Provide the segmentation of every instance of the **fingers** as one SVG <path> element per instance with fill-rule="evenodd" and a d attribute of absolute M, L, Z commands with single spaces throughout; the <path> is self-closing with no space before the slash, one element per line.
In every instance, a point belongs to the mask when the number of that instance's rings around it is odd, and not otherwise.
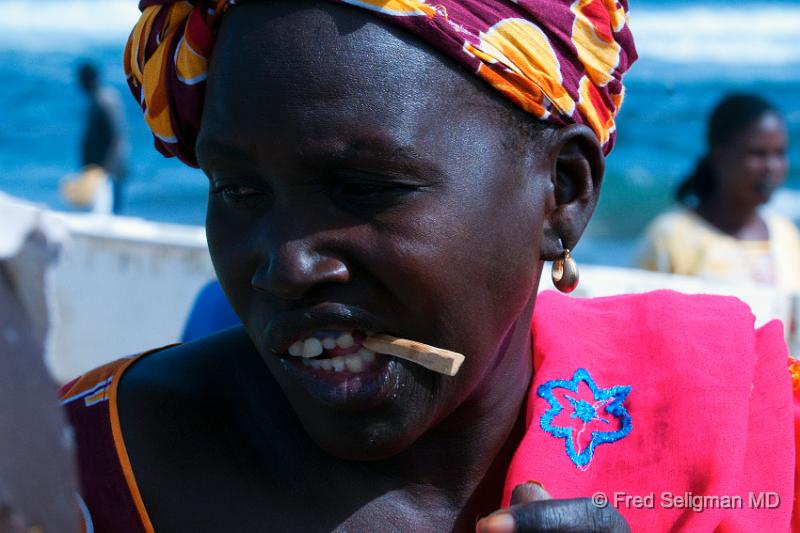
<path fill-rule="evenodd" d="M 488 516 L 480 520 L 476 525 L 476 533 L 514 533 L 517 531 L 516 522 L 512 514 L 505 511 L 499 511 Z"/>
<path fill-rule="evenodd" d="M 516 487 L 512 493 L 511 507 L 496 512 L 479 521 L 476 527 L 476 533 L 523 533 L 527 532 L 556 533 L 588 533 L 629 533 L 630 529 L 623 517 L 611 506 L 602 509 L 595 506 L 589 498 L 566 499 L 553 500 L 541 484 L 533 480 Z"/>
<path fill-rule="evenodd" d="M 507 510 L 501 510 L 490 515 L 479 521 L 475 528 L 478 533 L 512 533 L 517 530 L 516 522 L 513 515 Z M 510 502 L 512 506 L 550 499 L 550 495 L 546 491 L 541 483 L 537 481 L 528 481 L 528 482 L 518 485 L 513 490 Z"/>
<path fill-rule="evenodd" d="M 519 533 L 527 532 L 548 533 L 630 533 L 630 528 L 620 514 L 611 506 L 602 509 L 595 506 L 589 498 L 579 498 L 575 499 L 564 499 L 548 500 L 513 506 L 508 509 L 514 519 L 516 527 L 515 531 Z"/>
<path fill-rule="evenodd" d="M 551 499 L 549 494 L 541 483 L 537 481 L 532 480 L 516 486 L 513 491 L 510 501 L 510 505 L 514 505 Z"/>

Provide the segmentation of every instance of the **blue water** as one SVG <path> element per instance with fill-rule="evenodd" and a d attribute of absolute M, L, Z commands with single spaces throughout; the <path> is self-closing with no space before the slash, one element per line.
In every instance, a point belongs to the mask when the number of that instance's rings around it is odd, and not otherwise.
<path fill-rule="evenodd" d="M 701 152 L 705 117 L 712 104 L 724 93 L 735 90 L 755 91 L 774 101 L 786 114 L 791 136 L 790 159 L 800 161 L 800 2 L 791 0 L 760 3 L 713 0 L 698 2 L 659 0 L 632 1 L 631 23 L 636 34 L 641 58 L 627 78 L 628 95 L 620 116 L 617 147 L 609 158 L 601 204 L 577 253 L 578 260 L 620 265 L 628 260 L 634 240 L 649 219 L 670 205 L 672 190 Z M 191 224 L 203 224 L 207 186 L 203 174 L 157 154 L 138 107 L 128 95 L 121 71 L 120 58 L 135 2 L 116 0 L 8 0 L 0 1 L 6 15 L 0 27 L 0 190 L 59 209 L 68 209 L 58 193 L 58 179 L 78 166 L 78 150 L 85 102 L 74 81 L 74 69 L 81 59 L 91 59 L 104 69 L 106 80 L 122 92 L 132 153 L 124 213 L 154 220 Z M 787 187 L 800 190 L 800 163 L 791 168 Z M 107 19 L 86 19 L 100 5 Z M 34 7 L 37 17 L 29 16 Z"/>

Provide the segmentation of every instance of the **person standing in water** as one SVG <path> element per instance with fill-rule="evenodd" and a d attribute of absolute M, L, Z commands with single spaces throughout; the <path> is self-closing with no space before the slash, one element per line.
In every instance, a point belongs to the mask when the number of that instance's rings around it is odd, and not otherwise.
<path fill-rule="evenodd" d="M 85 169 L 91 166 L 101 167 L 107 174 L 113 185 L 113 214 L 120 214 L 122 207 L 123 185 L 127 175 L 126 160 L 127 144 L 125 140 L 123 116 L 119 93 L 109 86 L 101 86 L 99 70 L 92 64 L 87 62 L 79 66 L 78 75 L 80 87 L 87 95 L 89 103 L 86 113 L 86 125 L 81 144 L 81 166 Z"/>
<path fill-rule="evenodd" d="M 730 283 L 752 282 L 770 284 L 785 290 L 800 291 L 800 235 L 791 221 L 778 215 L 763 213 L 760 208 L 769 201 L 773 193 L 784 184 L 788 170 L 787 149 L 788 138 L 786 124 L 780 112 L 766 100 L 751 94 L 734 94 L 726 97 L 716 106 L 711 115 L 708 128 L 708 151 L 698 162 L 695 169 L 678 187 L 676 195 L 680 208 L 655 218 L 646 232 L 638 262 L 641 267 L 649 270 L 704 277 Z"/>

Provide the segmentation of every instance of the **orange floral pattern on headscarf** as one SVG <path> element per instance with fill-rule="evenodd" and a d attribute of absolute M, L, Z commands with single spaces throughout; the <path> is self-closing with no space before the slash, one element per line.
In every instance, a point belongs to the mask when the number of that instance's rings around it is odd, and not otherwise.
<path fill-rule="evenodd" d="M 586 124 L 594 130 L 602 145 L 606 145 L 615 131 L 615 117 L 604 104 L 602 95 L 597 86 L 591 82 L 589 77 L 585 76 L 581 79 L 579 86 L 579 92 L 580 96 L 577 105 L 579 113 L 584 117 Z M 621 105 L 623 94 L 619 93 L 617 107 Z"/>
<path fill-rule="evenodd" d="M 627 0 L 375 0 L 329 0 L 370 11 L 384 20 L 403 28 L 472 71 L 505 97 L 535 117 L 561 125 L 583 123 L 592 128 L 607 154 L 612 149 L 615 133 L 615 119 L 624 96 L 622 77 L 637 57 L 627 18 Z M 142 16 L 133 30 L 125 50 L 125 71 L 131 90 L 144 110 L 147 123 L 153 132 L 157 149 L 166 156 L 176 156 L 189 165 L 197 166 L 194 147 L 200 125 L 206 78 L 217 30 L 226 10 L 248 0 L 141 0 Z"/>
<path fill-rule="evenodd" d="M 626 21 L 625 13 L 615 0 L 575 0 L 572 9 L 575 14 L 572 32 L 572 40 L 578 52 L 578 57 L 592 82 L 601 87 L 605 85 L 614 78 L 614 72 L 619 62 L 621 48 L 614 37 L 615 28 L 623 28 Z"/>
<path fill-rule="evenodd" d="M 572 115 L 575 103 L 563 85 L 563 81 L 557 56 L 544 32 L 532 22 L 522 19 L 506 19 L 493 26 L 485 33 L 481 33 L 478 44 L 466 43 L 465 50 L 480 59 L 477 74 L 495 88 L 500 91 L 525 110 L 539 118 L 546 119 L 550 116 L 552 106 L 561 114 Z"/>
<path fill-rule="evenodd" d="M 419 15 L 434 16 L 436 13 L 436 8 L 428 4 L 423 0 L 341 0 L 345 3 L 394 16 L 412 16 Z"/>

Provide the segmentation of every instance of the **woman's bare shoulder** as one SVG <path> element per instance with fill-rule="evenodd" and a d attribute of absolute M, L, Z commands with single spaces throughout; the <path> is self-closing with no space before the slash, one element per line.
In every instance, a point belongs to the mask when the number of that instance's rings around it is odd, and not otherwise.
<path fill-rule="evenodd" d="M 150 353 L 140 358 L 126 370 L 121 379 L 119 389 L 122 397 L 139 396 L 146 393 L 167 393 L 174 397 L 208 397 L 223 392 L 227 384 L 239 374 L 243 366 L 257 366 L 260 358 L 243 327 L 237 326 L 197 340 L 167 347 Z"/>
<path fill-rule="evenodd" d="M 237 520 L 248 520 L 248 508 L 276 511 L 260 495 L 248 493 L 246 487 L 263 487 L 274 481 L 289 479 L 272 462 L 255 460 L 255 457 L 278 457 L 273 448 L 293 449 L 287 441 L 300 430 L 281 392 L 243 328 L 237 327 L 198 340 L 164 349 L 140 359 L 125 372 L 120 381 L 118 399 L 119 419 L 126 450 L 141 498 L 151 520 L 165 530 L 180 530 L 186 516 L 203 517 L 209 521 L 208 530 L 223 531 L 221 522 L 231 519 L 207 508 L 207 501 L 219 501 L 221 509 L 236 509 Z M 189 479 L 194 480 L 190 491 L 186 487 Z"/>
<path fill-rule="evenodd" d="M 257 398 L 261 417 L 276 418 L 282 414 L 276 412 L 284 406 L 285 398 L 243 328 L 239 326 L 190 342 L 169 347 L 139 359 L 121 375 L 116 400 L 123 432 L 136 440 L 140 436 L 157 435 L 166 427 L 172 427 L 176 433 L 189 437 L 196 432 L 203 434 L 218 426 L 227 426 L 235 420 L 247 415 L 248 406 Z"/>

